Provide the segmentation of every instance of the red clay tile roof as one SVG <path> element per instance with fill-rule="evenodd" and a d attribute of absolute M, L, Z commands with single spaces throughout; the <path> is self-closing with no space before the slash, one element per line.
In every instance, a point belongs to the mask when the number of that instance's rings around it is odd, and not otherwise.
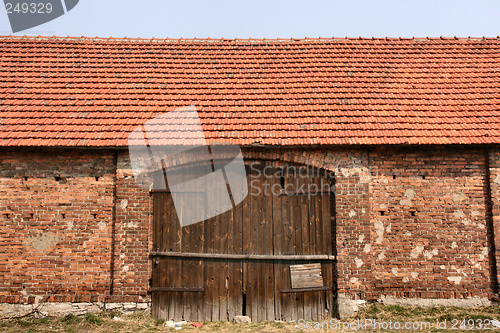
<path fill-rule="evenodd" d="M 207 139 L 228 141 L 243 145 L 259 144 L 268 145 L 436 144 L 500 144 L 500 38 L 460 39 L 349 39 L 261 40 L 160 40 L 39 37 L 0 37 L 0 146 L 126 146 L 129 133 L 138 125 L 155 116 L 182 106 L 196 105 Z"/>

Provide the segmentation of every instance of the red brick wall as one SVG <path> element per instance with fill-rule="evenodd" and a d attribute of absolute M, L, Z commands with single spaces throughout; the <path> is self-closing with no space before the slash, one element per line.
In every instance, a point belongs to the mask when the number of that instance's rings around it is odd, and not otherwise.
<path fill-rule="evenodd" d="M 382 295 L 392 295 L 397 297 L 458 298 L 470 296 L 491 296 L 488 257 L 486 186 L 486 155 L 483 148 L 432 147 L 428 148 L 400 148 L 297 150 L 244 149 L 244 158 L 278 160 L 309 165 L 336 171 L 336 233 L 338 284 L 339 292 L 351 298 L 374 299 Z M 26 302 L 53 293 L 52 301 L 148 301 L 147 289 L 151 271 L 148 255 L 151 245 L 152 203 L 148 190 L 136 187 L 126 151 L 64 150 L 16 150 L 2 149 L 0 153 L 0 277 L 0 302 Z M 494 228 L 500 231 L 500 149 L 491 149 L 489 157 Z M 500 248 L 500 238 L 496 236 L 496 248 Z"/>
<path fill-rule="evenodd" d="M 0 302 L 26 302 L 49 295 L 52 301 L 86 302 L 93 301 L 147 301 L 148 278 L 150 274 L 148 262 L 151 201 L 148 191 L 136 187 L 128 162 L 127 152 L 52 150 L 28 150 L 16 151 L 2 150 L 0 164 L 0 245 L 0 277 Z"/>
<path fill-rule="evenodd" d="M 444 298 L 463 298 L 471 296 L 488 296 L 490 291 L 489 278 L 488 247 L 485 197 L 485 154 L 483 149 L 465 148 L 441 148 L 427 149 L 422 148 L 376 149 L 370 153 L 370 163 L 372 170 L 370 195 L 372 209 L 370 214 L 372 238 L 371 253 L 373 260 L 372 268 L 374 289 L 380 294 L 401 297 Z"/>
<path fill-rule="evenodd" d="M 116 225 L 114 273 L 113 294 L 113 300 L 119 302 L 142 301 L 149 300 L 147 293 L 149 286 L 149 279 L 151 275 L 151 268 L 148 255 L 151 250 L 152 214 L 153 210 L 152 199 L 148 189 L 141 188 L 136 185 L 127 152 L 118 153 L 117 164 L 116 209 Z"/>
<path fill-rule="evenodd" d="M 47 151 L 41 150 L 1 150 L 0 155 L 0 302 L 32 302 L 36 296 L 54 295 L 49 300 L 58 301 L 86 302 L 101 299 L 100 295 L 107 294 L 110 280 L 110 254 L 114 175 L 113 154 L 108 152 L 96 152 L 60 150 Z"/>

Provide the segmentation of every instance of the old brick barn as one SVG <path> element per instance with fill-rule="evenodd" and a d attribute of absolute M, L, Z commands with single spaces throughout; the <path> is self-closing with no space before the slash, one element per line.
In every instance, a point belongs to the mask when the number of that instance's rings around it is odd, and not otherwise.
<path fill-rule="evenodd" d="M 248 315 L 254 320 L 320 319 L 329 316 L 348 316 L 366 301 L 404 304 L 473 306 L 497 300 L 500 230 L 500 38 L 351 39 L 347 38 L 284 40 L 199 40 L 32 37 L 3 36 L 0 40 L 0 312 L 7 315 L 26 312 L 43 302 L 42 312 L 80 312 L 95 308 L 152 309 L 154 316 L 179 320 L 231 320 L 237 315 Z M 180 228 L 168 191 L 154 191 L 136 186 L 126 139 L 136 127 L 161 114 L 188 105 L 195 105 L 208 142 L 228 141 L 241 147 L 249 176 L 258 169 L 271 168 L 274 176 L 257 178 L 256 187 L 271 185 L 284 188 L 289 184 L 327 182 L 332 190 L 306 195 L 297 192 L 252 194 L 233 209 L 200 223 Z M 290 167 L 329 171 L 304 177 L 289 171 Z"/>

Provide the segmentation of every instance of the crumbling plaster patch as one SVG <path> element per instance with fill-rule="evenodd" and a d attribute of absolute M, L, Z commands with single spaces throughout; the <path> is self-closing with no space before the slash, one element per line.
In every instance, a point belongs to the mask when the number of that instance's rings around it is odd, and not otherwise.
<path fill-rule="evenodd" d="M 462 277 L 458 276 L 450 276 L 452 277 L 447 277 L 448 280 L 453 282 L 457 285 L 460 284 L 460 283 L 462 279 Z"/>
<path fill-rule="evenodd" d="M 497 184 L 498 185 L 500 185 L 500 173 L 498 174 L 497 175 L 495 179 L 493 179 L 493 182 Z"/>
<path fill-rule="evenodd" d="M 460 192 L 461 193 L 454 193 L 452 196 L 452 200 L 455 202 L 460 202 L 466 200 L 468 198 L 464 193 Z"/>
<path fill-rule="evenodd" d="M 377 234 L 376 244 L 381 244 L 383 239 L 384 229 L 383 222 L 379 220 L 378 220 L 374 222 L 374 227 Z"/>
<path fill-rule="evenodd" d="M 407 198 L 400 201 L 400 203 L 401 205 L 406 206 L 410 206 L 412 205 L 411 200 L 416 197 L 416 192 L 412 189 L 409 189 L 405 190 L 404 196 Z"/>
<path fill-rule="evenodd" d="M 419 254 L 423 253 L 424 247 L 423 245 L 418 245 L 411 251 L 410 256 L 410 258 L 417 258 Z"/>
<path fill-rule="evenodd" d="M 363 261 L 361 259 L 357 258 L 356 257 L 355 261 L 357 268 L 359 268 L 363 265 Z"/>
<path fill-rule="evenodd" d="M 50 247 L 55 245 L 62 240 L 62 237 L 57 237 L 54 233 L 50 232 L 40 232 L 35 235 L 28 238 L 25 242 L 26 246 L 38 251 L 42 252 Z"/>

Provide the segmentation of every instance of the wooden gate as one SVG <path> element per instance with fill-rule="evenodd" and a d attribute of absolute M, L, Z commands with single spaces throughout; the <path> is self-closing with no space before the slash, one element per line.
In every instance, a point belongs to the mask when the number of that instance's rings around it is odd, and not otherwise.
<path fill-rule="evenodd" d="M 178 214 L 188 214 L 193 209 L 211 209 L 200 205 L 195 200 L 186 207 L 174 207 L 172 197 L 168 191 L 154 191 L 154 226 L 152 262 L 153 266 L 152 287 L 152 311 L 155 318 L 196 321 L 209 320 L 231 320 L 237 315 L 248 315 L 253 321 L 274 320 L 320 320 L 332 315 L 335 289 L 335 263 L 333 243 L 334 222 L 333 178 L 328 176 L 324 171 L 301 169 L 297 167 L 272 167 L 269 163 L 260 161 L 246 166 L 249 193 L 243 202 L 231 210 L 197 224 L 181 227 L 178 218 Z M 222 193 L 213 193 L 210 200 L 216 200 Z"/>

